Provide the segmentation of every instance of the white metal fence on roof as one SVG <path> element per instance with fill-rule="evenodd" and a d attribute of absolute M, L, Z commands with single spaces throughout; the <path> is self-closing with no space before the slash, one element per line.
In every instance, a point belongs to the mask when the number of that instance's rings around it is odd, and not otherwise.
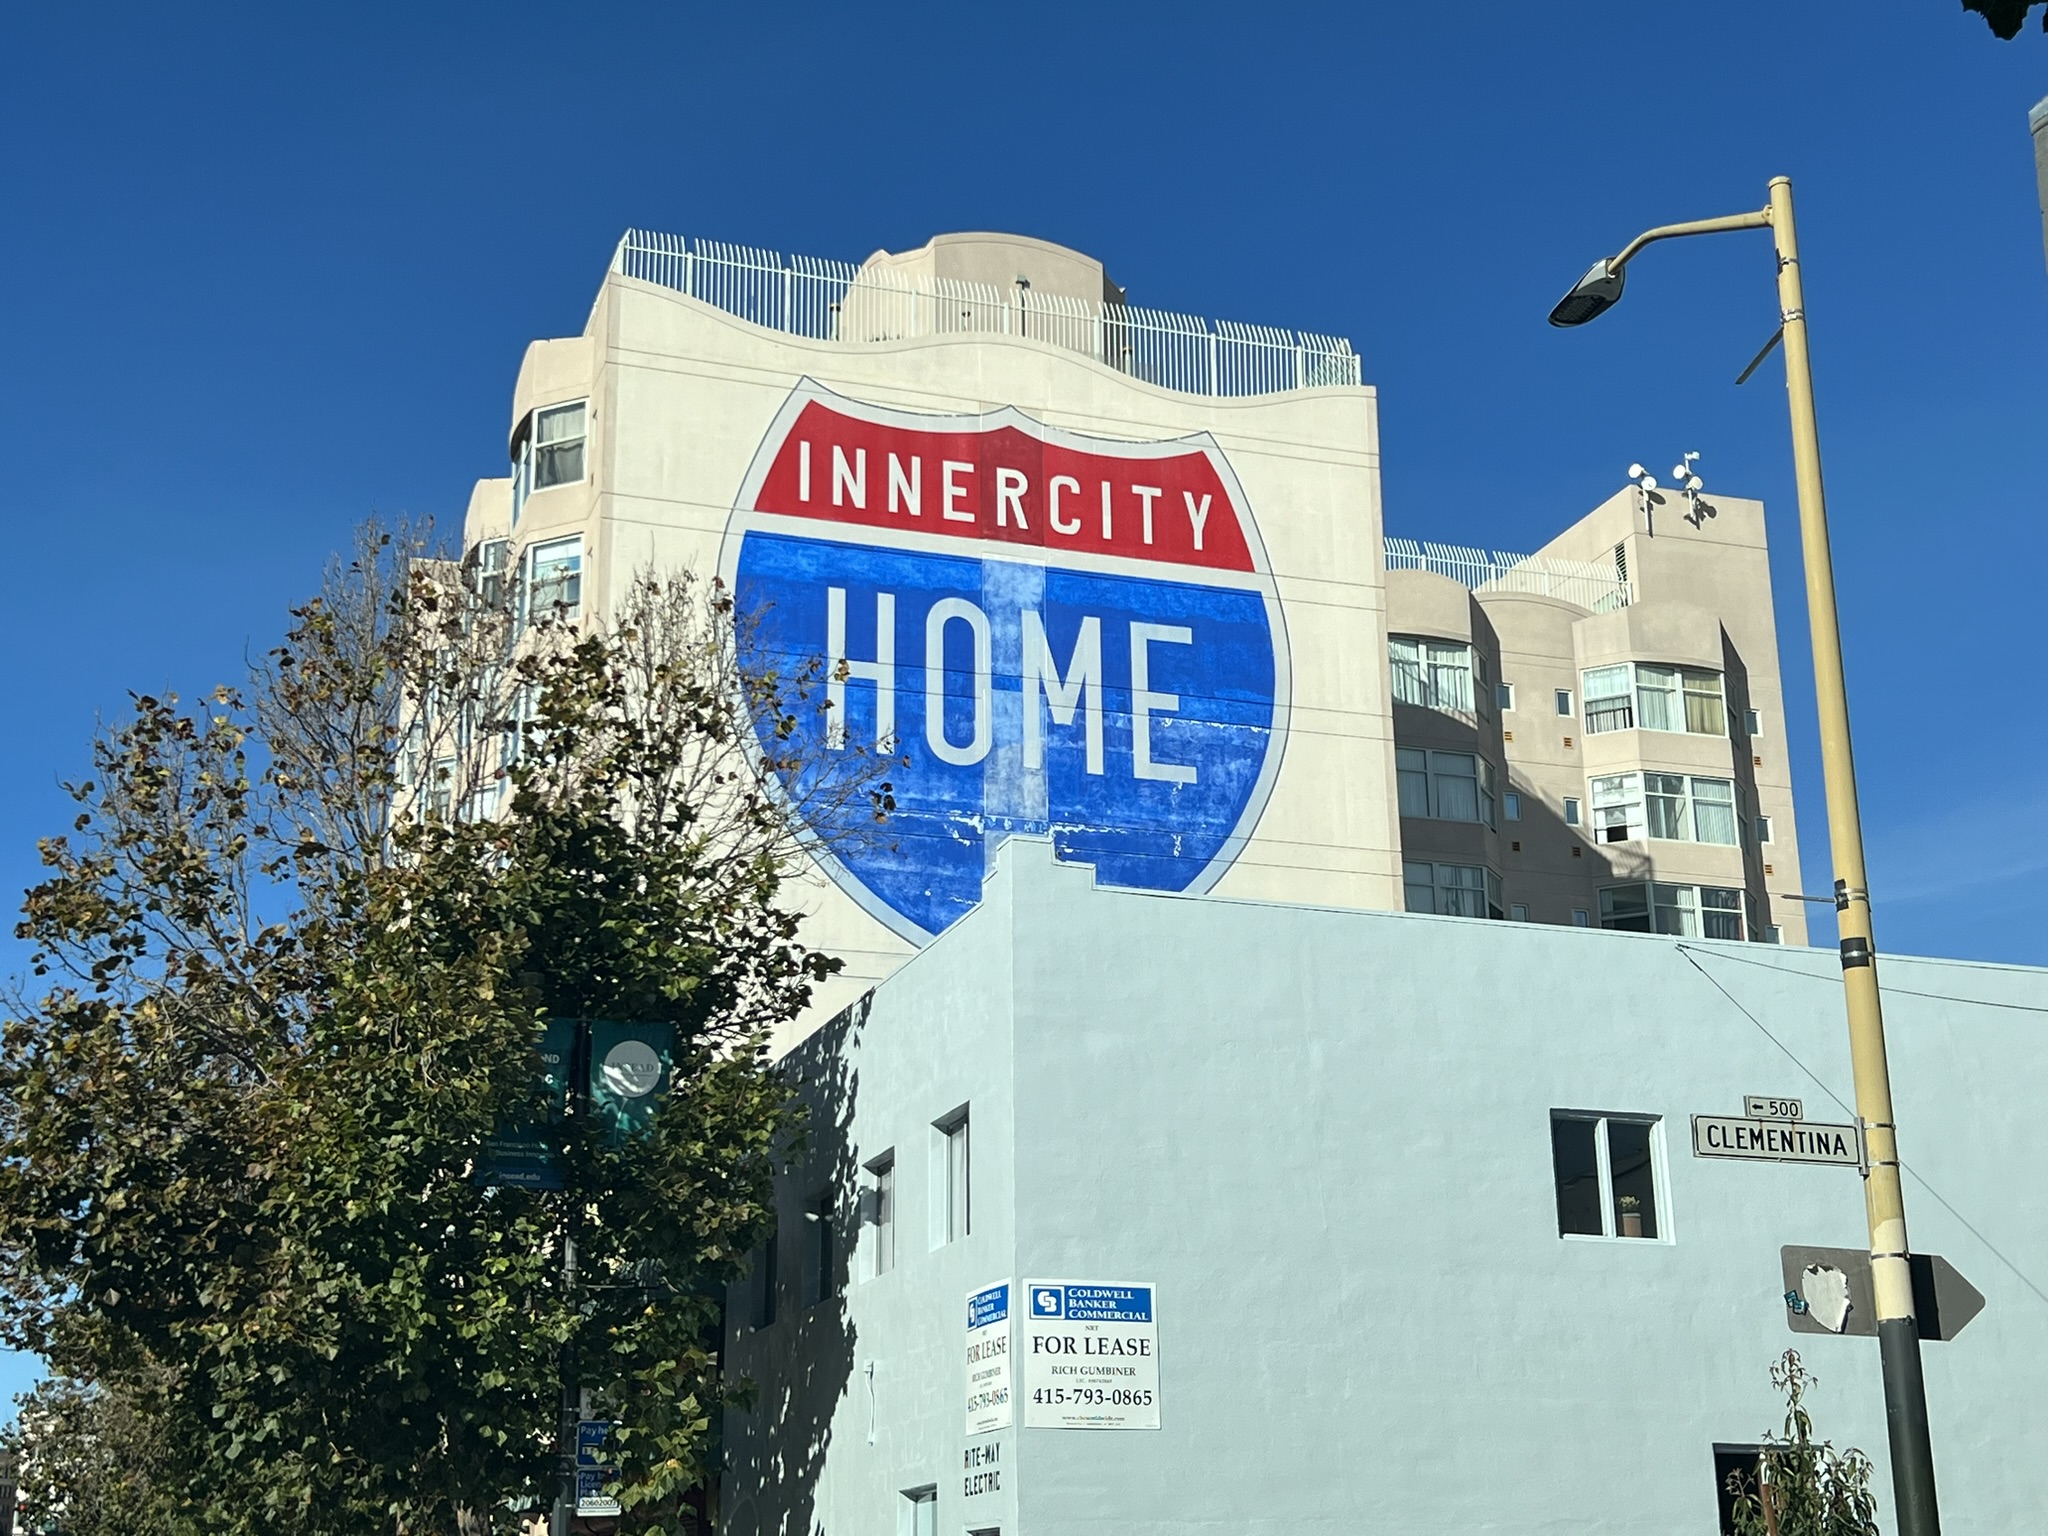
<path fill-rule="evenodd" d="M 1612 564 L 1523 555 L 1391 536 L 1385 539 L 1385 560 L 1388 570 L 1419 569 L 1442 575 L 1476 592 L 1523 592 L 1557 597 L 1594 612 L 1604 612 L 1629 605 L 1633 599 L 1633 584 L 1619 574 Z"/>
<path fill-rule="evenodd" d="M 844 262 L 631 229 L 619 242 L 611 270 L 686 294 L 757 325 L 819 340 L 865 342 L 965 333 L 1028 335 L 1081 353 L 1150 383 L 1185 393 L 1225 396 L 1257 395 L 1324 385 L 1360 385 L 1361 361 L 1345 338 L 1195 317 L 1134 306 L 996 287 Z"/>

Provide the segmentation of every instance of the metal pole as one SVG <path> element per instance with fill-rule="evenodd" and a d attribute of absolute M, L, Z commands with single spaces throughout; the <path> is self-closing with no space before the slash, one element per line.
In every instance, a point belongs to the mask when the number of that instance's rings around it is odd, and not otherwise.
<path fill-rule="evenodd" d="M 1770 218 L 1778 259 L 1778 284 L 1825 786 L 1856 1104 L 1870 1151 L 1865 1197 L 1899 1536 L 1939 1536 L 1939 1518 L 1879 989 L 1821 468 L 1791 183 L 1781 176 L 1770 183 Z"/>

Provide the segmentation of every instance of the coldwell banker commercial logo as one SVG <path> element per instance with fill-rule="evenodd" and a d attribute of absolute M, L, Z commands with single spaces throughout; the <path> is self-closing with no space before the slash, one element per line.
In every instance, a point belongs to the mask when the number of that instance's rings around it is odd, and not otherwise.
<path fill-rule="evenodd" d="M 811 750 L 884 749 L 909 760 L 892 778 L 898 808 L 882 837 L 825 858 L 842 887 L 893 930 L 921 944 L 975 904 L 996 845 L 1013 833 L 1049 836 L 1060 859 L 1094 865 L 1104 884 L 1193 893 L 1212 887 L 1255 827 L 1278 771 L 1287 722 L 1289 664 L 1279 603 L 1256 524 L 1226 458 L 1207 436 L 1134 444 L 1054 430 L 1009 408 L 980 416 L 925 416 L 853 402 L 805 380 L 778 414 L 752 466 L 728 528 L 720 569 L 757 643 L 795 663 L 823 660 L 829 709 L 813 717 Z"/>

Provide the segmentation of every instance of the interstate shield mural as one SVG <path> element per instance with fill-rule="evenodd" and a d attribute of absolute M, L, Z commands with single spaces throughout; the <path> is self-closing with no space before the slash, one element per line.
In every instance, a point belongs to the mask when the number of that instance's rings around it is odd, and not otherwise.
<path fill-rule="evenodd" d="M 726 532 L 720 565 L 748 640 L 787 675 L 811 663 L 825 710 L 804 712 L 799 752 L 829 754 L 852 746 L 908 759 L 890 773 L 898 808 L 878 837 L 816 850 L 838 885 L 896 933 L 922 944 L 977 903 L 997 845 L 1014 833 L 1050 837 L 1058 859 L 1093 865 L 1101 883 L 1172 892 L 1204 892 L 1225 872 L 1256 824 L 1277 774 L 1287 729 L 1289 664 L 1280 607 L 1252 511 L 1223 454 L 1207 436 L 1134 444 L 1051 429 L 1010 408 L 978 416 L 927 416 L 852 401 L 805 380 L 781 409 L 753 463 Z"/>

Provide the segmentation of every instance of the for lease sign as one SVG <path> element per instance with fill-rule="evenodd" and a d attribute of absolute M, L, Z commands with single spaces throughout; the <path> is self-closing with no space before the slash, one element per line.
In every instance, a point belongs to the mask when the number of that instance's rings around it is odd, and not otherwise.
<path fill-rule="evenodd" d="M 1113 1429 L 1159 1429 L 1160 1421 L 1156 1287 L 1150 1283 L 1026 1280 L 1023 1337 L 1026 1428 Z"/>
<path fill-rule="evenodd" d="M 1011 1427 L 1013 1421 L 1010 1363 L 1010 1284 L 1006 1281 L 968 1293 L 966 1321 L 966 1383 L 965 1434 L 971 1437 Z"/>

